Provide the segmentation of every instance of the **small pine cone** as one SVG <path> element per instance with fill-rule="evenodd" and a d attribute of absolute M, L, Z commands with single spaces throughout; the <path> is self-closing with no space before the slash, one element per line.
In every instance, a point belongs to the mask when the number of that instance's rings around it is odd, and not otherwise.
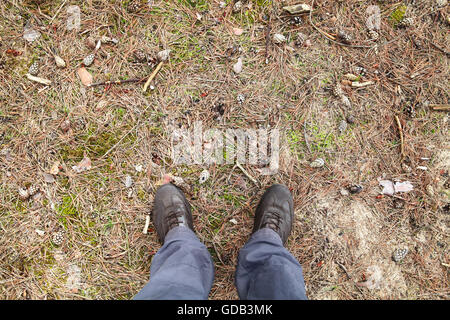
<path fill-rule="evenodd" d="M 443 212 L 447 214 L 450 212 L 450 203 L 445 204 L 442 208 Z"/>
<path fill-rule="evenodd" d="M 404 248 L 406 249 L 398 249 L 394 250 L 392 257 L 395 262 L 399 262 L 404 259 L 408 252 L 409 251 L 408 248 Z"/>
<path fill-rule="evenodd" d="M 64 133 L 68 132 L 71 126 L 71 124 L 69 120 L 66 120 L 61 123 L 60 128 Z"/>
<path fill-rule="evenodd" d="M 348 189 L 351 194 L 356 194 L 360 193 L 363 189 L 363 186 L 356 184 L 354 185 L 352 185 L 348 187 Z"/>
<path fill-rule="evenodd" d="M 393 200 L 393 207 L 396 209 L 403 209 L 404 207 L 405 201 L 401 199 L 395 198 Z"/>
<path fill-rule="evenodd" d="M 413 18 L 411 17 L 407 17 L 403 19 L 398 25 L 400 27 L 405 28 L 413 26 L 414 24 L 415 23 Z"/>
<path fill-rule="evenodd" d="M 29 68 L 28 73 L 31 75 L 36 76 L 38 74 L 39 70 L 39 65 L 37 61 L 33 63 Z"/>
<path fill-rule="evenodd" d="M 139 1 L 140 0 L 135 0 L 137 1 L 131 1 L 128 5 L 127 7 L 127 11 L 130 13 L 137 13 L 141 9 L 141 5 Z"/>
<path fill-rule="evenodd" d="M 438 8 L 441 8 L 446 6 L 448 2 L 447 0 L 436 0 L 436 4 Z"/>
<path fill-rule="evenodd" d="M 236 13 L 240 11 L 242 7 L 242 3 L 241 1 L 237 1 L 237 3 L 236 1 L 233 7 L 233 13 Z"/>
<path fill-rule="evenodd" d="M 416 116 L 416 112 L 414 107 L 413 104 L 409 103 L 405 106 L 405 111 L 410 118 L 415 118 Z"/>
<path fill-rule="evenodd" d="M 28 199 L 30 195 L 29 194 L 27 190 L 23 188 L 19 188 L 19 191 L 18 189 L 20 199 L 24 200 Z"/>
<path fill-rule="evenodd" d="M 343 91 L 341 86 L 340 83 L 336 82 L 335 86 L 333 88 L 333 92 L 334 96 L 339 97 L 343 96 Z"/>
<path fill-rule="evenodd" d="M 52 240 L 52 241 L 55 245 L 59 246 L 63 243 L 64 239 L 64 235 L 62 231 L 60 231 L 53 233 Z"/>
<path fill-rule="evenodd" d="M 295 42 L 295 45 L 299 47 L 303 46 L 304 42 L 306 41 L 307 37 L 306 35 L 302 33 L 298 33 L 297 36 L 297 38 Z"/>
<path fill-rule="evenodd" d="M 95 54 L 93 53 L 90 54 L 83 59 L 83 64 L 87 67 L 89 67 L 93 62 L 95 58 Z"/>
<path fill-rule="evenodd" d="M 351 102 L 347 96 L 343 95 L 341 95 L 341 98 L 340 96 L 342 104 L 347 108 L 351 108 L 352 106 Z"/>
<path fill-rule="evenodd" d="M 290 19 L 290 24 L 295 25 L 301 25 L 303 22 L 302 18 L 299 16 L 295 16 Z"/>
<path fill-rule="evenodd" d="M 342 42 L 346 44 L 350 44 L 352 41 L 353 40 L 351 35 L 346 33 L 344 30 L 339 30 L 338 33 L 338 37 Z"/>
<path fill-rule="evenodd" d="M 348 124 L 353 124 L 355 123 L 355 119 L 353 115 L 349 114 L 348 116 L 347 114 L 346 120 Z"/>
<path fill-rule="evenodd" d="M 354 68 L 356 74 L 363 76 L 366 74 L 367 70 L 363 67 L 358 66 Z"/>
<path fill-rule="evenodd" d="M 339 125 L 338 129 L 341 134 L 345 132 L 347 128 L 347 124 L 346 120 L 342 120 Z"/>
<path fill-rule="evenodd" d="M 238 94 L 237 98 L 237 102 L 240 104 L 243 104 L 245 101 L 245 95 L 243 94 Z"/>
<path fill-rule="evenodd" d="M 401 165 L 402 169 L 405 173 L 409 173 L 412 172 L 412 168 L 403 162 Z"/>
<path fill-rule="evenodd" d="M 36 194 L 39 190 L 39 186 L 35 186 L 31 185 L 28 189 L 28 192 L 29 196 L 32 196 Z"/>
<path fill-rule="evenodd" d="M 379 34 L 378 32 L 374 30 L 371 30 L 368 32 L 370 39 L 375 40 L 377 40 L 379 38 Z"/>
<path fill-rule="evenodd" d="M 137 50 L 133 52 L 134 59 L 137 61 L 135 62 L 143 63 L 147 61 L 147 54 L 142 50 Z"/>

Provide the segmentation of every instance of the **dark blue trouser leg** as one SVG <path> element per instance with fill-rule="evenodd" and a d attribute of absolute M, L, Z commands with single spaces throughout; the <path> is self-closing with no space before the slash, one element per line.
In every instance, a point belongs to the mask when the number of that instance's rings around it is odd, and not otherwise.
<path fill-rule="evenodd" d="M 263 228 L 254 233 L 250 239 L 240 251 L 238 259 L 238 263 L 236 271 L 235 282 L 240 299 L 247 300 L 260 299 L 275 300 L 279 299 L 298 300 L 307 300 L 301 265 L 283 245 L 281 239 L 277 233 L 272 230 L 267 228 Z"/>
<path fill-rule="evenodd" d="M 137 300 L 155 300 L 178 299 L 207 299 L 214 279 L 214 266 L 210 254 L 206 248 L 191 230 L 185 227 L 179 226 L 170 230 L 166 236 L 164 245 L 160 249 L 153 258 L 150 270 L 150 280 L 146 285 L 134 298 Z"/>

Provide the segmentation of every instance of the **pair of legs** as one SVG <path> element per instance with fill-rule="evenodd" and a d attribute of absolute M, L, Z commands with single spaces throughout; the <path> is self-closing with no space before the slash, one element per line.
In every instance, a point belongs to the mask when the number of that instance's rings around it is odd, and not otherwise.
<path fill-rule="evenodd" d="M 134 298 L 140 300 L 173 299 L 207 299 L 214 279 L 214 266 L 210 255 L 204 244 L 201 243 L 194 233 L 190 206 L 183 194 L 178 188 L 171 184 L 166 184 L 158 189 L 155 196 L 152 216 L 156 231 L 163 245 L 153 258 L 150 273 L 150 280 L 146 285 Z M 304 284 L 302 269 L 299 263 L 289 252 L 284 245 L 290 233 L 294 216 L 292 196 L 287 188 L 281 185 L 273 185 L 264 194 L 256 210 L 253 232 L 249 240 L 240 251 L 235 276 L 235 283 L 240 299 L 307 299 Z"/>

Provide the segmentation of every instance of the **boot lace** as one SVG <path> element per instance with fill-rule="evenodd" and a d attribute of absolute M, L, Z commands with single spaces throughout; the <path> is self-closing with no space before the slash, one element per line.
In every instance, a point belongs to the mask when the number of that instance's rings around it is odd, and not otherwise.
<path fill-rule="evenodd" d="M 174 208 L 176 209 L 171 209 L 167 215 L 166 216 L 167 223 L 169 227 L 169 229 L 172 229 L 174 227 L 178 226 L 184 222 L 183 215 L 183 211 L 178 208 Z"/>
<path fill-rule="evenodd" d="M 262 225 L 263 229 L 265 227 L 273 229 L 273 230 L 278 232 L 280 230 L 280 226 L 282 219 L 280 214 L 275 212 L 267 212 L 265 215 L 265 219 Z"/>

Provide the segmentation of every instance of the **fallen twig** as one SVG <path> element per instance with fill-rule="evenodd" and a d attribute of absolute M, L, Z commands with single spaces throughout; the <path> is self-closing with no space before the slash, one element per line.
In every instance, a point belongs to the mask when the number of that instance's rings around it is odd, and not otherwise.
<path fill-rule="evenodd" d="M 401 143 L 401 161 L 403 161 L 405 159 L 404 144 L 403 130 L 402 129 L 401 123 L 398 116 L 396 114 L 395 119 L 398 127 Z"/>
<path fill-rule="evenodd" d="M 146 91 L 151 82 L 155 77 L 161 68 L 163 64 L 163 61 L 160 61 L 156 68 L 149 77 L 145 84 L 143 88 L 143 92 L 147 92 Z"/>
<path fill-rule="evenodd" d="M 51 80 L 46 79 L 38 77 L 36 77 L 32 75 L 27 73 L 26 76 L 29 80 L 33 81 L 46 85 L 50 85 L 52 83 Z"/>
<path fill-rule="evenodd" d="M 146 218 L 145 225 L 143 230 L 143 234 L 147 234 L 148 233 L 148 229 L 150 222 L 150 215 L 148 214 L 147 213 Z"/>
<path fill-rule="evenodd" d="M 429 42 L 432 46 L 446 55 L 447 55 L 448 58 L 450 56 L 450 52 L 447 51 L 434 43 L 430 41 Z"/>
<path fill-rule="evenodd" d="M 57 17 L 61 10 L 64 6 L 66 4 L 67 0 L 65 0 L 61 5 L 57 11 L 54 15 L 50 20 L 48 24 L 51 25 L 55 18 Z"/>
<path fill-rule="evenodd" d="M 141 82 L 145 80 L 145 78 L 140 78 L 142 79 L 135 79 L 121 80 L 109 81 L 105 81 L 89 84 L 88 87 L 91 87 L 104 85 L 121 84 L 128 83 Z"/>
<path fill-rule="evenodd" d="M 259 185 L 256 179 L 255 179 L 244 169 L 240 163 L 236 161 L 236 166 L 251 180 L 256 186 L 260 186 Z"/>
<path fill-rule="evenodd" d="M 352 87 L 359 88 L 368 86 L 374 84 L 374 82 L 373 81 L 359 82 L 355 82 L 357 81 L 351 83 L 351 85 Z"/>
<path fill-rule="evenodd" d="M 265 42 L 265 63 L 268 64 L 269 47 L 270 45 L 270 32 L 271 28 L 270 25 L 270 21 L 269 21 L 266 27 Z"/>
<path fill-rule="evenodd" d="M 311 153 L 311 149 L 307 134 L 306 129 L 306 123 L 305 125 L 306 119 L 305 122 L 303 124 L 303 131 L 305 142 L 306 145 L 309 152 L 310 153 Z"/>
<path fill-rule="evenodd" d="M 318 27 L 312 22 L 312 13 L 314 5 L 314 0 L 312 2 L 311 9 L 312 7 L 312 9 L 309 14 L 309 19 L 310 23 L 314 29 L 315 29 L 324 36 L 332 42 L 339 45 L 348 47 L 357 48 L 366 48 L 370 49 L 374 47 L 374 46 L 357 45 L 347 44 L 340 42 L 336 41 L 334 36 L 331 35 L 322 30 Z"/>
<path fill-rule="evenodd" d="M 448 104 L 430 104 L 429 106 L 432 110 L 437 111 L 449 111 L 450 109 L 450 105 Z"/>

